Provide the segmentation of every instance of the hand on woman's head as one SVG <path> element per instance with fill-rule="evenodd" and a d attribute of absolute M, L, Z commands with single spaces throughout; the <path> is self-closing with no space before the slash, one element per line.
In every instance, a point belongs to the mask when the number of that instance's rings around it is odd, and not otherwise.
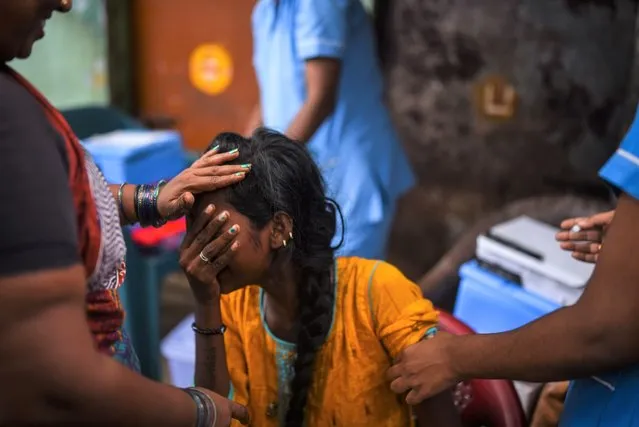
<path fill-rule="evenodd" d="M 68 12 L 72 6 L 72 0 L 0 0 L 0 63 L 8 62 L 16 58 L 26 58 L 31 54 L 33 45 L 38 40 L 44 36 L 44 30 L 45 22 L 51 17 L 54 12 Z"/>
<path fill-rule="evenodd" d="M 251 172 L 240 182 L 218 191 L 197 195 L 193 214 L 198 215 L 209 203 L 229 212 L 231 221 L 240 225 L 243 231 L 239 239 L 241 249 L 226 270 L 220 280 L 222 287 L 230 290 L 244 285 L 261 283 L 285 264 L 295 265 L 301 270 L 308 268 L 321 269 L 332 263 L 333 251 L 330 245 L 335 232 L 336 210 L 326 199 L 321 174 L 304 146 L 293 141 L 278 133 L 260 129 L 249 139 L 233 133 L 222 133 L 210 144 L 221 153 L 238 150 L 237 158 L 230 161 L 230 165 L 251 164 Z"/>

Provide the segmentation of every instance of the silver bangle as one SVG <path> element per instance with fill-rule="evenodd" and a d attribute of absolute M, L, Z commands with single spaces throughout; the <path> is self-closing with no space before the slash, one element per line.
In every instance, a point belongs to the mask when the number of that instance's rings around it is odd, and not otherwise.
<path fill-rule="evenodd" d="M 208 395 L 197 389 L 192 387 L 183 389 L 192 398 L 196 405 L 196 427 L 215 427 L 217 420 L 217 409 L 214 401 Z"/>
<path fill-rule="evenodd" d="M 119 187 L 117 195 L 118 197 L 118 206 L 123 219 L 128 222 L 129 220 L 127 217 L 124 206 L 123 201 L 123 195 L 124 187 L 125 187 L 127 183 L 123 182 Z"/>
<path fill-rule="evenodd" d="M 218 416 L 217 412 L 217 408 L 215 403 L 208 395 L 207 397 L 209 401 L 210 401 L 213 414 L 212 418 L 213 420 L 211 426 L 212 427 L 216 427 L 217 421 L 217 416 Z"/>

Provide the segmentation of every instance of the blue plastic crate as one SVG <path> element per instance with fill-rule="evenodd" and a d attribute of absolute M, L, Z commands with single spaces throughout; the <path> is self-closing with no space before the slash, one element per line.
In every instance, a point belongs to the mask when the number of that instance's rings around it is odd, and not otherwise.
<path fill-rule="evenodd" d="M 454 315 L 474 329 L 477 333 L 498 333 L 518 328 L 534 320 L 559 308 L 559 305 L 527 291 L 520 286 L 496 274 L 481 267 L 477 261 L 471 261 L 460 267 L 460 275 L 461 279 L 454 311 Z"/>
<path fill-rule="evenodd" d="M 174 131 L 125 130 L 127 131 L 118 131 L 93 137 L 83 141 L 83 145 L 91 155 L 109 183 L 120 183 L 127 182 L 136 184 L 151 183 L 164 179 L 169 179 L 180 173 L 185 167 L 185 153 L 182 147 L 182 138 L 178 131 Z"/>

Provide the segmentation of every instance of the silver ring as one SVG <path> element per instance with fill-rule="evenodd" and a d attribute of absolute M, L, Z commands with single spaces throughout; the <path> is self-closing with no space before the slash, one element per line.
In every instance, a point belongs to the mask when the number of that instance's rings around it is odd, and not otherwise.
<path fill-rule="evenodd" d="M 203 254 L 203 252 L 200 252 L 199 256 L 202 261 L 208 264 L 209 262 L 210 264 L 210 259 Z"/>

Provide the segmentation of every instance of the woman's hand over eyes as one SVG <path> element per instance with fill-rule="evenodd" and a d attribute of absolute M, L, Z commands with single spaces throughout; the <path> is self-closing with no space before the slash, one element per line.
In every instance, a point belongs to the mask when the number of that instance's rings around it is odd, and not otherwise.
<path fill-rule="evenodd" d="M 198 302 L 205 302 L 213 300 L 219 297 L 220 291 L 217 275 L 228 265 L 240 243 L 236 240 L 240 230 L 237 224 L 228 227 L 227 221 L 229 217 L 228 212 L 217 213 L 214 206 L 209 205 L 200 216 L 189 224 L 187 233 L 183 241 L 180 251 L 180 265 L 186 274 L 194 296 Z"/>

